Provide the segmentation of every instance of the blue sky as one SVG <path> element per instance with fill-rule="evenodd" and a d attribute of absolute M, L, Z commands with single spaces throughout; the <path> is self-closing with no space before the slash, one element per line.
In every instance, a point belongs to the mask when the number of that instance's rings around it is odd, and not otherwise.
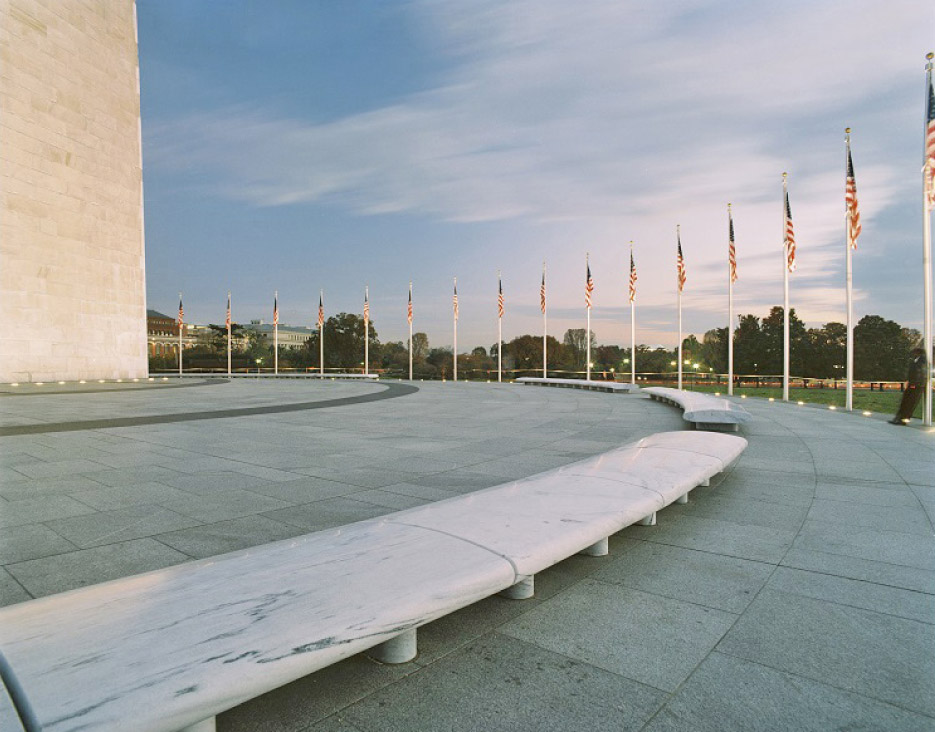
<path fill-rule="evenodd" d="M 590 252 L 595 289 L 592 325 L 599 342 L 629 344 L 628 244 L 633 239 L 638 273 L 638 342 L 675 345 L 675 226 L 680 223 L 688 276 L 683 302 L 685 333 L 726 325 L 726 202 L 733 202 L 740 278 L 735 287 L 736 311 L 761 314 L 782 299 L 781 173 L 788 170 L 799 267 L 791 277 L 791 304 L 810 326 L 844 318 L 844 128 L 850 125 L 863 231 L 854 260 L 855 316 L 872 313 L 920 328 L 922 307 L 920 182 L 925 54 L 934 43 L 935 11 L 927 1 L 647 2 L 568 0 L 464 1 L 137 0 L 140 40 L 148 306 L 171 314 L 183 290 L 187 320 L 222 323 L 228 288 L 234 292 L 234 320 L 271 319 L 273 291 L 278 289 L 282 323 L 312 325 L 322 287 L 327 313 L 361 310 L 364 284 L 370 285 L 372 318 L 383 340 L 405 338 L 407 282 L 414 280 L 415 329 L 427 332 L 432 345 L 451 345 L 451 283 L 457 275 L 460 301 L 459 350 L 495 342 L 497 270 L 502 270 L 506 307 L 504 337 L 542 332 L 537 298 L 543 260 L 548 260 L 550 334 L 584 326 L 585 253 Z"/>

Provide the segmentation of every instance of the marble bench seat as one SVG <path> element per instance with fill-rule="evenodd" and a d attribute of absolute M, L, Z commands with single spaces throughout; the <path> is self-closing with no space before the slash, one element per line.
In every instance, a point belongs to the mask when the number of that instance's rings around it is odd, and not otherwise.
<path fill-rule="evenodd" d="M 598 456 L 514 482 L 354 524 L 26 602 L 0 609 L 0 649 L 6 660 L 4 680 L 23 690 L 16 702 L 21 714 L 35 719 L 34 729 L 54 732 L 121 730 L 161 732 L 214 730 L 214 715 L 366 649 L 383 662 L 403 662 L 415 657 L 416 628 L 498 592 L 517 598 L 532 596 L 534 574 L 576 553 L 607 554 L 607 536 L 637 522 L 653 524 L 657 511 L 674 501 L 686 501 L 688 492 L 728 466 L 747 446 L 743 438 L 705 432 L 661 433 Z"/>
<path fill-rule="evenodd" d="M 725 399 L 699 392 L 694 392 L 662 387 L 650 387 L 641 390 L 653 399 L 680 407 L 683 411 L 683 418 L 699 429 L 716 430 L 729 430 L 738 431 L 739 425 L 748 421 L 752 416 L 744 408 Z"/>
<path fill-rule="evenodd" d="M 551 386 L 567 388 L 573 388 L 614 393 L 632 393 L 640 390 L 636 384 L 611 381 L 599 381 L 576 379 L 548 378 L 534 377 L 522 377 L 514 380 L 518 383 L 528 385 Z"/>

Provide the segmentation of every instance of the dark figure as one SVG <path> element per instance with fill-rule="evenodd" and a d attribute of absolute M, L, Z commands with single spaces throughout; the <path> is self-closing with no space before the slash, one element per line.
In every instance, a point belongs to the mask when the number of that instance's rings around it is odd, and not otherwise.
<path fill-rule="evenodd" d="M 916 348 L 910 352 L 911 362 L 907 378 L 908 383 L 903 395 L 899 408 L 894 419 L 890 420 L 890 424 L 903 425 L 908 423 L 923 393 L 926 383 L 926 370 L 928 366 L 924 349 Z"/>

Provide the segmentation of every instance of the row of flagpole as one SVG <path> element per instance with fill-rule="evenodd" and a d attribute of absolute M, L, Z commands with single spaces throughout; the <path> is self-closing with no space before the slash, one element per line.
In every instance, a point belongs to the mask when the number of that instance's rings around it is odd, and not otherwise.
<path fill-rule="evenodd" d="M 931 214 L 935 206 L 935 90 L 932 85 L 933 53 L 926 55 L 926 120 L 923 161 L 923 206 L 924 346 L 927 364 L 923 414 L 923 424 L 932 425 L 932 284 L 931 261 Z M 850 128 L 845 129 L 846 369 L 846 410 L 853 410 L 853 335 L 852 258 L 861 229 L 851 148 Z M 796 246 L 789 198 L 787 173 L 783 173 L 782 231 L 783 235 L 783 355 L 782 400 L 789 401 L 790 359 L 790 330 L 789 275 L 796 270 Z M 728 202 L 728 394 L 733 394 L 733 336 L 734 330 L 733 287 L 737 279 L 737 262 L 731 204 Z M 678 224 L 677 239 L 678 389 L 683 386 L 682 327 L 682 294 L 687 278 Z M 636 330 L 635 307 L 637 277 L 631 240 L 629 292 L 631 331 L 630 365 L 632 382 L 636 380 Z M 585 298 L 587 325 L 585 333 L 586 349 L 586 379 L 591 379 L 590 322 L 594 284 L 590 269 L 589 254 L 586 254 Z M 546 263 L 543 262 L 540 303 L 543 319 L 543 377 L 547 378 L 547 331 Z M 504 313 L 504 299 L 501 274 L 498 270 L 498 335 L 497 360 L 498 382 L 502 382 L 502 321 Z M 453 378 L 457 382 L 457 328 L 459 313 L 457 278 L 453 280 Z M 412 285 L 410 280 L 407 306 L 409 378 L 413 377 L 413 318 Z M 369 374 L 369 287 L 365 287 L 364 312 L 364 373 Z M 324 374 L 323 290 L 320 294 L 318 317 L 320 355 L 320 374 Z M 274 295 L 273 327 L 274 331 L 274 373 L 278 374 L 278 291 Z M 231 293 L 228 292 L 226 324 L 228 374 L 231 374 Z M 184 318 L 181 293 L 179 293 L 179 374 L 183 373 L 182 338 Z"/>

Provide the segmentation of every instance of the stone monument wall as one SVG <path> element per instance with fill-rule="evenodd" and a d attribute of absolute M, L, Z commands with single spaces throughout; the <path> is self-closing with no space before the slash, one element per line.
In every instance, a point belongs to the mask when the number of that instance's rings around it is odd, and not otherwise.
<path fill-rule="evenodd" d="M 133 0 L 0 0 L 0 382 L 13 382 L 144 377 L 147 372 L 146 327 L 139 84 L 135 5 Z"/>

